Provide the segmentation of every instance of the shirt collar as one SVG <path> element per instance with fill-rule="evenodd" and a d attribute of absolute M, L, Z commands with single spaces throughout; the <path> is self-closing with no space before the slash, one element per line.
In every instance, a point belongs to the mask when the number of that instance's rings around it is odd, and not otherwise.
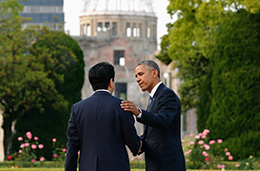
<path fill-rule="evenodd" d="M 162 82 L 161 81 L 155 85 L 151 92 L 150 94 L 149 92 L 150 97 L 154 98 L 153 97 L 154 95 L 159 86 Z"/>
<path fill-rule="evenodd" d="M 107 89 L 99 89 L 94 92 L 104 91 L 107 92 L 111 94 Z"/>

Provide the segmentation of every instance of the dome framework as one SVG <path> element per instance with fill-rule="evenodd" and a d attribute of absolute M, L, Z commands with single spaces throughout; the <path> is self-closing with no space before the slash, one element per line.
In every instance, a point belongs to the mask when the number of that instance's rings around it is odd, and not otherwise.
<path fill-rule="evenodd" d="M 111 0 L 83 0 L 83 11 L 135 11 L 153 13 L 154 11 L 153 4 L 153 0 Z"/>

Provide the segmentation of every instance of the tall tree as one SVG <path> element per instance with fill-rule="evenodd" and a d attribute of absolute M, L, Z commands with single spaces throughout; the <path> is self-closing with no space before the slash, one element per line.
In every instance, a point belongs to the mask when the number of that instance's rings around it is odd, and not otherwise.
<path fill-rule="evenodd" d="M 11 153 L 12 123 L 20 116 L 30 109 L 33 108 L 39 108 L 42 112 L 44 109 L 42 104 L 43 104 L 51 100 L 54 107 L 66 107 L 67 103 L 62 96 L 55 88 L 55 82 L 48 77 L 52 74 L 55 77 L 61 80 L 62 76 L 55 71 L 59 66 L 58 61 L 54 61 L 46 49 L 42 49 L 41 54 L 37 57 L 31 53 L 29 53 L 31 47 L 36 41 L 38 36 L 49 32 L 47 29 L 34 27 L 28 29 L 22 30 L 21 25 L 24 20 L 19 16 L 19 12 L 24 8 L 15 0 L 7 0 L 0 3 L 0 57 L 0 98 L 1 108 L 3 112 L 3 123 L 2 127 L 4 130 L 4 144 L 5 160 Z M 44 61 L 48 61 L 48 66 L 45 65 Z"/>
<path fill-rule="evenodd" d="M 260 156 L 260 145 L 260 141 L 258 137 L 260 137 L 260 111 L 259 98 L 260 90 L 260 64 L 259 60 L 260 52 L 260 13 L 256 14 L 252 14 L 243 9 L 239 9 L 236 13 L 232 12 L 227 12 L 220 27 L 218 27 L 216 31 L 215 46 L 212 50 L 211 60 L 214 68 L 212 78 L 212 98 L 209 118 L 206 124 L 207 128 L 211 129 L 212 131 L 211 137 L 216 139 L 220 137 L 225 140 L 223 145 L 228 146 L 234 157 L 234 159 L 245 158 L 251 155 L 256 156 Z"/>
<path fill-rule="evenodd" d="M 221 1 L 211 0 L 207 1 L 197 0 L 182 0 L 178 1 L 171 1 L 167 11 L 171 15 L 178 14 L 178 19 L 170 30 L 167 37 L 169 38 L 168 53 L 169 57 L 179 69 L 179 77 L 184 81 L 179 89 L 184 110 L 194 107 L 197 109 L 198 124 L 198 132 L 206 128 L 211 128 L 214 133 L 212 138 L 223 138 L 226 145 L 231 144 L 235 159 L 246 157 L 249 154 L 259 155 L 255 149 L 259 149 L 259 141 L 252 135 L 259 135 L 259 128 L 256 124 L 259 120 L 259 104 L 255 103 L 258 98 L 254 95 L 259 93 L 259 65 L 256 60 L 259 56 L 259 37 L 260 33 L 259 24 L 259 13 L 260 5 L 259 0 L 255 0 L 249 1 L 245 0 L 231 1 L 227 0 Z M 247 152 L 239 153 L 240 147 L 245 146 L 248 139 L 255 143 L 251 147 L 247 146 Z M 252 112 L 246 109 L 249 107 Z M 237 130 L 237 133 L 233 133 Z"/>
<path fill-rule="evenodd" d="M 49 49 L 49 54 L 53 54 L 55 58 L 59 61 L 59 64 L 63 64 L 63 67 L 58 68 L 56 72 L 64 75 L 64 82 L 61 82 L 53 77 L 51 78 L 54 80 L 56 89 L 59 93 L 61 93 L 68 102 L 69 103 L 67 108 L 57 109 L 53 108 L 52 103 L 47 103 L 43 104 L 45 110 L 40 113 L 38 109 L 33 109 L 26 111 L 26 115 L 20 117 L 17 121 L 15 127 L 17 131 L 13 139 L 13 148 L 17 150 L 19 146 L 17 139 L 17 137 L 24 135 L 24 133 L 31 130 L 34 135 L 39 137 L 40 142 L 44 144 L 44 150 L 42 155 L 47 159 L 52 159 L 52 137 L 57 139 L 56 145 L 65 148 L 67 140 L 66 135 L 67 124 L 70 114 L 72 104 L 81 100 L 81 91 L 84 81 L 84 68 L 83 53 L 79 46 L 77 42 L 69 36 L 63 33 L 64 32 L 55 31 L 50 34 L 45 34 L 39 39 L 37 41 L 29 51 L 36 56 L 41 53 L 40 48 Z"/>

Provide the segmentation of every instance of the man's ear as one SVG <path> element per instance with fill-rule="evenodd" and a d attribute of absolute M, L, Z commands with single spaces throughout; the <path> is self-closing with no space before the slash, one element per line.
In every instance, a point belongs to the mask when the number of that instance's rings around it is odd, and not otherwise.
<path fill-rule="evenodd" d="M 113 78 L 111 78 L 109 83 L 108 87 L 112 87 L 113 85 Z"/>
<path fill-rule="evenodd" d="M 158 75 L 159 73 L 157 69 L 154 69 L 153 72 L 153 76 L 154 78 L 159 77 Z"/>

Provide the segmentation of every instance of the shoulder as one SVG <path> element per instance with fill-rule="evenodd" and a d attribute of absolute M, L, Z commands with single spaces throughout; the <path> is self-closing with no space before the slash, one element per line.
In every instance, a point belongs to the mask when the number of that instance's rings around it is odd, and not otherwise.
<path fill-rule="evenodd" d="M 161 89 L 158 89 L 158 96 L 161 100 L 161 98 L 164 99 L 169 99 L 167 100 L 172 99 L 178 101 L 180 101 L 178 96 L 172 89 L 167 87 L 163 84 L 162 83 L 161 87 L 158 87 Z"/>
<path fill-rule="evenodd" d="M 163 95 L 167 94 L 177 96 L 177 94 L 173 91 L 175 90 L 170 89 L 172 88 L 167 87 L 163 84 L 162 83 L 158 89 L 158 95 L 162 95 L 163 93 Z"/>

